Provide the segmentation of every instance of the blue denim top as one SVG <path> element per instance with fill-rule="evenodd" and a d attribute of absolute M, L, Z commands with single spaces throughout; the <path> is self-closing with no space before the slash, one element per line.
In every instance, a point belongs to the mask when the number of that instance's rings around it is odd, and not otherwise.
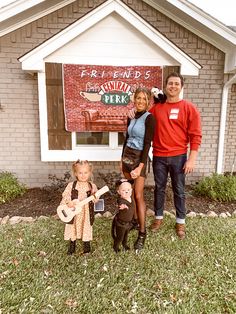
<path fill-rule="evenodd" d="M 145 127 L 145 122 L 147 117 L 150 113 L 148 112 L 143 113 L 140 117 L 136 119 L 132 119 L 128 127 L 128 134 L 129 136 L 127 140 L 127 144 L 126 145 L 131 148 L 139 150 L 143 150 L 144 145 Z"/>

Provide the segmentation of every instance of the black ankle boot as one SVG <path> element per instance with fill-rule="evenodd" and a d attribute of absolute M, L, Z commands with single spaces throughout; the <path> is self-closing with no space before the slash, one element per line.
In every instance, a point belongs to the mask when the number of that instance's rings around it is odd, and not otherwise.
<path fill-rule="evenodd" d="M 76 244 L 76 240 L 74 241 L 70 241 L 69 246 L 67 253 L 69 255 L 71 255 L 75 253 Z"/>
<path fill-rule="evenodd" d="M 139 232 L 138 237 L 134 245 L 134 249 L 140 251 L 138 250 L 142 250 L 143 249 L 146 237 L 146 232 Z"/>
<path fill-rule="evenodd" d="M 83 244 L 83 254 L 86 254 L 91 252 L 91 250 L 90 241 L 84 241 Z"/>

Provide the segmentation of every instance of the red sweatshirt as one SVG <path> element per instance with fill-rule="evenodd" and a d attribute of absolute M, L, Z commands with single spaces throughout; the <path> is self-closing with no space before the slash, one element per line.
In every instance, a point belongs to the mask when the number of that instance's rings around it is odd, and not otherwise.
<path fill-rule="evenodd" d="M 197 109 L 192 103 L 185 100 L 181 100 L 176 103 L 172 103 L 156 104 L 149 110 L 155 118 L 156 122 L 155 132 L 153 140 L 153 156 L 163 156 L 167 157 L 180 155 L 186 153 L 188 148 L 188 144 L 190 144 L 190 150 L 198 150 L 198 148 L 201 143 L 201 124 L 200 115 Z"/>

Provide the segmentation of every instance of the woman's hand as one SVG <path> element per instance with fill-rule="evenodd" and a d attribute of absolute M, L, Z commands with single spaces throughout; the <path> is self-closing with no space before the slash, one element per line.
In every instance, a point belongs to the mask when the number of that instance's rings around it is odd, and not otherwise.
<path fill-rule="evenodd" d="M 138 178 L 140 176 L 142 169 L 144 165 L 143 163 L 140 163 L 138 167 L 137 167 L 133 170 L 130 172 L 131 178 L 134 179 Z"/>

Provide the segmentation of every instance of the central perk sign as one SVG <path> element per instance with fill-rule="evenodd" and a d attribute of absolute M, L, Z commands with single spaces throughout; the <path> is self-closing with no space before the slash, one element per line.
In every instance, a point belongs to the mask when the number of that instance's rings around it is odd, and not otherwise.
<path fill-rule="evenodd" d="M 101 89 L 99 93 L 100 94 L 102 95 L 101 101 L 105 104 L 118 105 L 127 105 L 130 101 L 130 97 L 132 94 L 131 89 L 131 85 L 127 84 L 126 82 L 120 81 L 109 81 L 100 86 Z M 114 90 L 115 91 L 117 92 L 115 94 Z"/>
<path fill-rule="evenodd" d="M 162 67 L 132 66 L 105 66 L 85 65 L 63 64 L 64 88 L 64 106 L 65 112 L 66 130 L 71 131 L 90 131 L 94 132 L 109 131 L 118 132 L 126 130 L 127 115 L 127 111 L 133 107 L 133 96 L 137 87 L 144 87 L 151 88 L 155 86 L 162 88 Z"/>

